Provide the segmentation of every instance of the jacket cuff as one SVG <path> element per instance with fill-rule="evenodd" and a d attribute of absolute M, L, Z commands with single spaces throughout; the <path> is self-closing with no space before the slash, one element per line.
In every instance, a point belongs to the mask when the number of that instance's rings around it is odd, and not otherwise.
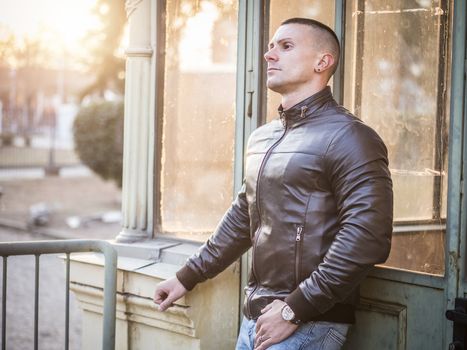
<path fill-rule="evenodd" d="M 307 300 L 299 287 L 298 287 L 287 297 L 286 297 L 285 301 L 293 311 L 295 314 L 296 318 L 302 322 L 307 322 L 311 320 L 321 313 Z"/>
<path fill-rule="evenodd" d="M 197 274 L 197 273 L 186 265 L 176 272 L 176 276 L 180 283 L 189 291 L 190 291 L 199 283 L 204 281 L 205 279 Z"/>

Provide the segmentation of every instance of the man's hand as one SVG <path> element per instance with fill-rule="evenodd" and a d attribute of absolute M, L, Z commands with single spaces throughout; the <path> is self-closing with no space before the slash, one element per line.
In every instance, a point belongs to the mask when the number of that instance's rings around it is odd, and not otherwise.
<path fill-rule="evenodd" d="M 286 321 L 282 318 L 281 313 L 282 308 L 286 303 L 280 300 L 275 300 L 260 311 L 263 313 L 258 319 L 256 325 L 255 346 L 254 350 L 264 350 L 274 344 L 278 343 L 287 338 L 298 328 L 298 326 L 288 321 Z"/>
<path fill-rule="evenodd" d="M 174 277 L 169 279 L 158 284 L 155 291 L 154 298 L 154 302 L 159 305 L 159 310 L 164 311 L 171 306 L 173 302 L 174 302 L 183 296 L 188 292 L 183 285 L 179 281 L 176 277 Z"/>

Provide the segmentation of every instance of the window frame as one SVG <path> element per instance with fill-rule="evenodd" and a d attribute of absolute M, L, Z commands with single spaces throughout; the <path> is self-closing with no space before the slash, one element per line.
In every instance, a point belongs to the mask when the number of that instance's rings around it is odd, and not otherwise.
<path fill-rule="evenodd" d="M 154 152 L 153 156 L 154 170 L 153 183 L 154 189 L 152 214 L 153 212 L 153 228 L 151 238 L 168 238 L 176 241 L 193 243 L 197 244 L 202 242 L 174 236 L 174 232 L 163 230 L 161 205 L 162 197 L 161 180 L 162 164 L 164 108 L 165 69 L 166 53 L 167 9 L 167 0 L 154 0 L 157 4 L 155 14 L 156 18 L 155 23 L 155 27 L 151 34 L 153 43 L 158 43 L 154 45 L 155 65 L 155 110 L 154 117 L 155 121 L 154 146 Z M 241 180 L 239 186 L 236 182 L 237 172 L 238 174 L 237 164 L 240 158 L 243 159 L 243 150 L 246 145 L 248 138 L 243 131 L 246 123 L 237 116 L 240 115 L 239 103 L 237 102 L 236 106 L 235 119 L 234 161 L 233 168 L 233 199 L 241 186 Z M 239 94 L 239 86 L 244 86 L 245 80 L 240 71 L 240 62 L 246 58 L 246 44 L 242 46 L 240 38 L 244 38 L 245 30 L 239 25 L 247 20 L 239 17 L 243 12 L 246 16 L 247 10 L 241 10 L 241 6 L 249 0 L 238 0 L 238 26 L 237 49 L 236 95 L 235 100 L 240 102 L 242 97 Z M 240 139 L 242 136 L 245 140 L 243 146 Z M 257 127 L 256 125 L 250 132 Z"/>
<path fill-rule="evenodd" d="M 245 152 L 248 138 L 253 130 L 265 123 L 267 110 L 266 65 L 263 56 L 268 47 L 270 0 L 238 0 L 238 21 L 236 85 L 236 109 L 232 199 L 241 187 L 243 181 Z M 154 38 L 155 42 L 165 44 L 155 46 L 156 64 L 155 110 L 154 191 L 154 223 L 153 238 L 162 235 L 167 238 L 171 233 L 163 232 L 161 224 L 161 181 L 162 129 L 164 110 L 164 90 L 166 12 L 167 0 L 157 0 L 157 22 Z M 440 169 L 445 166 L 444 161 L 447 157 L 448 143 L 443 137 L 449 124 L 446 91 L 447 80 L 450 66 L 448 60 L 440 60 L 438 71 L 438 80 L 436 132 L 435 138 L 437 150 L 435 154 L 435 166 Z M 435 177 L 434 183 L 433 210 L 434 214 L 432 220 L 394 221 L 394 233 L 419 232 L 423 230 L 446 232 L 446 218 L 442 216 L 442 198 L 444 187 L 440 177 Z M 354 69 L 354 67 L 346 67 L 345 61 L 346 53 L 346 18 L 349 12 L 348 2 L 344 0 L 334 0 L 334 28 L 342 47 L 339 67 L 333 78 L 334 97 L 339 103 L 343 103 L 344 95 L 344 69 Z M 449 53 L 449 18 L 443 15 L 441 23 L 438 54 L 442 57 Z M 440 4 L 445 12 L 451 8 L 449 0 L 440 0 Z M 355 89 L 353 98 L 358 102 L 358 89 Z M 248 266 L 248 254 L 246 256 L 243 266 Z M 357 62 L 356 70 L 354 74 L 358 75 L 358 67 L 361 63 Z M 177 240 L 186 241 L 176 237 L 169 237 Z M 242 279 L 246 280 L 246 275 L 242 274 Z M 356 0 L 361 4 L 365 0 Z"/>

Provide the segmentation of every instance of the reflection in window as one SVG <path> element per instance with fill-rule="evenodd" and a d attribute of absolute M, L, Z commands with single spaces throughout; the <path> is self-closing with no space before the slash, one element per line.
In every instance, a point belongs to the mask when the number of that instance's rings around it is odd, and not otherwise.
<path fill-rule="evenodd" d="M 271 39 L 279 26 L 284 20 L 295 17 L 302 17 L 315 19 L 327 25 L 332 28 L 334 28 L 334 1 L 324 1 L 320 0 L 304 1 L 287 2 L 276 0 L 271 0 L 270 3 L 269 40 Z M 277 109 L 281 102 L 280 95 L 269 90 L 267 92 L 267 112 L 266 119 L 269 121 L 278 118 Z"/>
<path fill-rule="evenodd" d="M 237 29 L 237 2 L 227 0 L 205 0 L 201 1 L 169 0 L 167 4 L 167 22 L 162 151 L 161 188 L 161 231 L 181 235 L 186 238 L 203 240 L 213 230 L 232 200 L 235 98 Z"/>
<path fill-rule="evenodd" d="M 440 274 L 444 268 L 444 220 L 446 216 L 446 186 L 447 127 L 444 109 L 446 102 L 443 95 L 445 70 L 444 66 L 445 46 L 446 11 L 441 8 L 440 1 L 409 0 L 388 2 L 381 0 L 353 0 L 347 5 L 345 99 L 345 106 L 353 111 L 380 134 L 388 147 L 390 165 L 395 192 L 394 212 L 396 225 L 391 256 L 387 264 L 403 268 Z"/>

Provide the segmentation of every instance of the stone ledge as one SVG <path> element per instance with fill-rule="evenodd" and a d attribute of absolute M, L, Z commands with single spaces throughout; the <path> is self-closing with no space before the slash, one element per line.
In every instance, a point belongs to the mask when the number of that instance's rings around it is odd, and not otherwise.
<path fill-rule="evenodd" d="M 201 350 L 234 348 L 238 329 L 240 292 L 239 262 L 233 264 L 217 277 L 199 285 L 192 291 L 176 302 L 174 306 L 165 312 L 158 311 L 152 299 L 156 284 L 173 276 L 188 257 L 198 250 L 199 244 L 164 240 L 151 241 L 128 244 L 115 244 L 119 252 L 117 278 L 117 350 L 124 350 L 140 348 L 152 348 L 156 338 L 158 346 L 165 349 L 186 349 Z M 104 256 L 98 253 L 77 253 L 71 255 L 71 286 L 83 310 L 83 349 L 94 349 L 91 340 L 99 338 L 102 324 L 104 270 Z"/>
<path fill-rule="evenodd" d="M 154 262 L 160 262 L 182 266 L 188 257 L 197 252 L 201 245 L 200 243 L 196 243 L 164 238 L 157 238 L 155 239 L 132 243 L 123 243 L 114 241 L 110 241 L 117 251 L 119 256 L 126 257 L 150 260 Z"/>
<path fill-rule="evenodd" d="M 193 337 L 195 336 L 194 322 L 189 318 L 186 306 L 175 305 L 164 312 L 160 312 L 151 299 L 133 295 L 117 293 L 117 312 L 116 314 L 117 320 L 127 321 L 131 321 Z M 103 293 L 102 289 L 74 283 L 71 283 L 71 289 L 76 295 L 81 307 L 85 311 L 101 315 L 103 310 Z"/>

